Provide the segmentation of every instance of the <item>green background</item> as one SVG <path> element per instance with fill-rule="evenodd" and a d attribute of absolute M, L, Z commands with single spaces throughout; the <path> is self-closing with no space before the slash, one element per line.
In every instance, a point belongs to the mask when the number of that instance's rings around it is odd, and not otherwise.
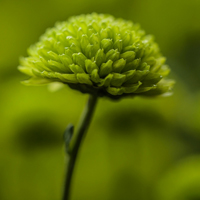
<path fill-rule="evenodd" d="M 49 0 L 0 0 L 0 200 L 57 200 L 61 199 L 65 163 L 63 139 L 63 133 L 68 123 L 77 124 L 81 112 L 88 96 L 72 90 L 67 87 L 54 93 L 50 92 L 47 87 L 26 87 L 19 82 L 27 77 L 17 71 L 20 56 L 27 56 L 26 49 L 38 39 L 45 29 L 54 25 L 56 21 L 62 21 L 73 15 L 95 12 L 100 13 L 107 13 L 139 23 L 146 32 L 154 35 L 172 70 L 170 77 L 176 80 L 173 96 L 162 98 L 151 99 L 138 97 L 114 102 L 106 98 L 100 99 L 91 125 L 80 151 L 72 185 L 72 200 L 200 200 L 200 70 L 200 0 L 103 0 L 99 1 L 89 0 Z"/>

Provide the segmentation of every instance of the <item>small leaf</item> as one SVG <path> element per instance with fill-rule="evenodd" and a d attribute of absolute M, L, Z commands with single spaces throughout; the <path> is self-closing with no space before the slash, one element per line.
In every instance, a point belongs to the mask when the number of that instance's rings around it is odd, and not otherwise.
<path fill-rule="evenodd" d="M 65 145 L 66 153 L 69 153 L 69 148 L 72 137 L 73 137 L 74 127 L 72 124 L 69 124 L 66 129 L 64 133 L 64 137 Z"/>

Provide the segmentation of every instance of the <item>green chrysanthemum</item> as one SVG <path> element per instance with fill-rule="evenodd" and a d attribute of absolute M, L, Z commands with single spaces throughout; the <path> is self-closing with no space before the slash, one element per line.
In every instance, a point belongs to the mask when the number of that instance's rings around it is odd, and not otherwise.
<path fill-rule="evenodd" d="M 38 85 L 53 82 L 61 82 L 67 84 L 72 88 L 83 92 L 95 94 L 99 96 L 108 96 L 112 98 L 119 98 L 128 95 L 157 95 L 169 92 L 173 84 L 173 81 L 163 79 L 170 71 L 167 65 L 165 65 L 165 59 L 161 54 L 158 46 L 151 35 L 145 35 L 144 31 L 140 29 L 139 25 L 133 24 L 132 22 L 121 19 L 116 19 L 109 15 L 99 14 L 95 14 L 77 16 L 71 18 L 67 21 L 57 23 L 54 28 L 48 29 L 45 34 L 41 37 L 39 42 L 29 48 L 28 52 L 29 57 L 20 59 L 19 70 L 32 77 L 28 80 L 23 82 L 30 85 Z"/>

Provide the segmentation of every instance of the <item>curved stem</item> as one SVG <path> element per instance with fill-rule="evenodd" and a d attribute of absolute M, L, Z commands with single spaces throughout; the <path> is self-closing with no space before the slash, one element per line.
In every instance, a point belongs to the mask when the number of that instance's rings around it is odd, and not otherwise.
<path fill-rule="evenodd" d="M 85 134 L 87 129 L 88 129 L 90 123 L 94 112 L 95 106 L 97 102 L 97 97 L 92 95 L 91 94 L 87 103 L 80 119 L 79 123 L 77 127 L 77 131 L 75 133 L 72 137 L 72 139 L 70 142 L 67 153 L 68 153 L 68 165 L 66 171 L 66 175 L 64 191 L 63 200 L 69 200 L 69 194 L 71 181 L 74 168 L 78 152 L 80 145 Z"/>

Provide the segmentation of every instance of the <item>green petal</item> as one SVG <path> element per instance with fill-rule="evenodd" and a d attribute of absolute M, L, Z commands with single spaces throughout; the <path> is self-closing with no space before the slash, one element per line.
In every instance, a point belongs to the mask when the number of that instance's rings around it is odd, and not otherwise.
<path fill-rule="evenodd" d="M 118 60 L 120 55 L 120 53 L 116 50 L 112 49 L 106 53 L 106 61 L 111 60 L 114 62 Z"/>
<path fill-rule="evenodd" d="M 98 69 L 94 69 L 91 74 L 91 80 L 95 83 L 99 83 L 101 81 L 98 71 Z"/>
<path fill-rule="evenodd" d="M 121 74 L 117 73 L 115 73 L 114 72 L 113 77 L 111 81 L 111 86 L 119 87 L 120 86 L 123 84 L 126 78 L 126 75 Z"/>
<path fill-rule="evenodd" d="M 150 72 L 149 72 L 147 76 L 144 78 L 143 83 L 146 84 L 151 84 L 149 85 L 154 84 L 155 84 L 159 82 L 162 78 L 163 77 L 159 74 L 157 74 Z"/>
<path fill-rule="evenodd" d="M 133 78 L 136 71 L 137 70 L 130 70 L 128 71 L 123 73 L 123 75 L 126 75 L 126 78 L 124 82 L 125 82 Z"/>
<path fill-rule="evenodd" d="M 85 73 L 85 72 L 82 67 L 78 65 L 73 64 L 69 66 L 69 67 L 74 74 L 81 73 Z"/>
<path fill-rule="evenodd" d="M 134 84 L 127 86 L 129 87 L 123 87 L 124 92 L 127 93 L 134 93 L 139 87 L 139 86 L 143 83 L 139 82 Z"/>
<path fill-rule="evenodd" d="M 74 63 L 78 65 L 84 69 L 85 71 L 85 61 L 87 58 L 81 53 L 75 53 L 72 55 Z"/>
<path fill-rule="evenodd" d="M 85 64 L 86 70 L 90 75 L 94 69 L 98 69 L 98 67 L 94 61 L 93 63 L 90 59 L 86 59 L 88 60 L 85 60 Z"/>
<path fill-rule="evenodd" d="M 68 65 L 73 64 L 73 62 L 70 56 L 63 54 L 61 55 L 59 55 L 61 61 L 65 66 L 70 66 Z M 69 69 L 70 68 L 68 68 L 68 69 Z M 67 67 L 66 67 L 66 68 L 67 68 Z"/>
<path fill-rule="evenodd" d="M 37 86 L 40 85 L 45 85 L 52 82 L 52 80 L 51 79 L 39 78 L 34 77 L 32 78 L 31 78 L 27 80 L 21 82 L 22 84 L 30 86 L 29 85 Z"/>
<path fill-rule="evenodd" d="M 51 60 L 48 60 L 49 65 L 50 64 L 49 68 L 53 71 L 62 72 L 67 72 L 68 70 L 67 69 L 62 63 Z"/>
<path fill-rule="evenodd" d="M 123 70 L 123 72 L 130 70 L 137 69 L 140 64 L 141 60 L 141 58 L 137 59 L 136 59 L 132 61 L 127 64 L 126 65 Z"/>
<path fill-rule="evenodd" d="M 106 91 L 112 95 L 114 95 L 114 96 L 123 94 L 124 91 L 123 88 L 121 88 L 109 87 L 105 90 L 108 90 Z"/>
<path fill-rule="evenodd" d="M 27 67 L 19 66 L 18 65 L 18 70 L 25 74 L 30 75 L 28 76 L 33 76 L 32 69 Z"/>
<path fill-rule="evenodd" d="M 100 68 L 100 73 L 99 71 L 100 77 L 104 77 L 109 74 L 112 70 L 112 67 L 113 61 L 109 60 L 107 62 L 102 64 Z"/>
<path fill-rule="evenodd" d="M 149 70 L 139 71 L 141 70 L 136 70 L 133 77 L 130 79 L 125 83 L 126 85 L 136 83 L 139 81 L 142 81 L 149 72 Z"/>
<path fill-rule="evenodd" d="M 118 60 L 113 63 L 113 71 L 116 72 L 120 73 L 124 68 L 126 64 L 126 60 L 125 60 L 122 58 Z"/>
<path fill-rule="evenodd" d="M 115 48 L 113 49 L 117 49 L 120 53 L 121 52 L 123 47 L 123 43 L 121 39 L 117 40 L 116 40 L 113 47 Z"/>
<path fill-rule="evenodd" d="M 165 79 L 161 80 L 156 86 L 155 89 L 148 91 L 142 94 L 144 95 L 151 96 L 164 94 L 167 95 L 165 94 L 169 95 L 172 94 L 172 91 L 171 91 L 173 87 L 173 85 L 176 83 L 172 80 L 166 80 Z"/>
<path fill-rule="evenodd" d="M 105 54 L 106 53 L 111 49 L 113 48 L 113 44 L 112 39 L 103 39 L 101 42 L 101 48 L 104 49 Z"/>
<path fill-rule="evenodd" d="M 56 73 L 57 78 L 64 82 L 69 83 L 78 83 L 78 81 L 75 74 L 65 74 L 57 73 L 56 71 L 55 75 Z"/>
<path fill-rule="evenodd" d="M 96 54 L 95 59 L 97 66 L 99 66 L 105 61 L 105 57 L 104 50 L 103 49 L 99 49 Z"/>
<path fill-rule="evenodd" d="M 103 87 L 107 87 L 110 86 L 111 80 L 112 82 L 113 74 L 110 74 L 108 75 L 103 79 L 101 79 L 100 83 L 97 85 L 100 87 L 105 86 Z"/>
<path fill-rule="evenodd" d="M 122 58 L 126 60 L 128 62 L 126 63 L 133 61 L 135 57 L 135 52 L 133 51 L 128 51 L 120 55 L 120 58 Z"/>
<path fill-rule="evenodd" d="M 82 34 L 81 41 L 81 47 L 83 52 L 85 52 L 86 47 L 90 44 L 89 41 L 88 37 L 85 33 L 83 36 Z"/>
<path fill-rule="evenodd" d="M 48 51 L 47 53 L 49 56 L 49 60 L 53 60 L 59 62 L 60 61 L 59 56 L 59 55 L 52 51 Z"/>
<path fill-rule="evenodd" d="M 76 76 L 78 81 L 79 81 L 79 83 L 90 85 L 93 85 L 91 81 L 90 80 L 90 76 L 88 74 L 82 73 L 81 74 L 77 74 Z"/>

